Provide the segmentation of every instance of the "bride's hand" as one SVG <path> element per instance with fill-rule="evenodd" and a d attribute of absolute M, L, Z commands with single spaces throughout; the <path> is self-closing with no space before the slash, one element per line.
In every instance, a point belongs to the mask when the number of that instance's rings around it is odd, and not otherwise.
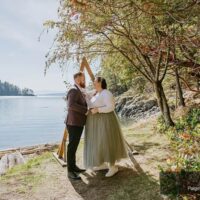
<path fill-rule="evenodd" d="M 90 112 L 90 110 L 88 110 L 86 114 L 85 112 L 86 117 Z"/>
<path fill-rule="evenodd" d="M 92 114 L 94 114 L 98 113 L 98 108 L 94 108 L 91 110 Z"/>

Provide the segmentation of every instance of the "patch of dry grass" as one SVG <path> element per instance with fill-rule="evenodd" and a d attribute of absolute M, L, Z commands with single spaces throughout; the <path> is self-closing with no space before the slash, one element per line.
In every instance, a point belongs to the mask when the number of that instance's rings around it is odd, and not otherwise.
<path fill-rule="evenodd" d="M 12 192 L 15 192 L 21 194 L 29 192 L 35 188 L 45 176 L 44 172 L 40 170 L 41 165 L 45 162 L 49 164 L 49 162 L 53 159 L 50 152 L 46 152 L 48 153 L 42 153 L 44 154 L 35 157 L 29 160 L 24 164 L 15 166 L 6 173 L 6 175 L 0 177 L 0 184 L 2 184 L 9 186 L 13 185 Z"/>

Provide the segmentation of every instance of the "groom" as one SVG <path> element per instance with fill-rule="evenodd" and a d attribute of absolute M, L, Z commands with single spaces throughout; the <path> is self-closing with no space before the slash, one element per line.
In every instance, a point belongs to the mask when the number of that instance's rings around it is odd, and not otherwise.
<path fill-rule="evenodd" d="M 67 153 L 68 173 L 68 177 L 72 179 L 80 180 L 82 178 L 77 174 L 86 171 L 76 166 L 76 153 L 80 140 L 86 120 L 87 116 L 87 105 L 83 91 L 85 87 L 85 75 L 81 72 L 77 72 L 79 73 L 74 74 L 74 81 L 75 83 L 73 87 L 68 91 L 67 98 L 67 105 L 68 111 L 67 116 L 65 121 L 66 125 L 69 135 L 69 142 L 67 148 Z"/>

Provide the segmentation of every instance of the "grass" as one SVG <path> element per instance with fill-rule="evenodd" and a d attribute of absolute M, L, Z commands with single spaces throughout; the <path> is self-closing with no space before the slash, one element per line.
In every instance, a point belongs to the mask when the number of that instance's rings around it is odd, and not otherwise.
<path fill-rule="evenodd" d="M 36 168 L 41 165 L 41 163 L 45 161 L 45 160 L 50 158 L 51 157 L 51 153 L 47 152 L 39 156 L 37 156 L 29 160 L 24 164 L 20 165 L 18 165 L 7 171 L 6 175 L 2 176 L 0 180 L 5 180 L 11 178 L 9 177 L 17 176 L 25 174 L 26 175 L 29 171 L 30 173 L 32 169 Z"/>
<path fill-rule="evenodd" d="M 45 177 L 45 173 L 44 175 L 39 168 L 43 163 L 48 162 L 53 159 L 51 153 L 49 152 L 45 153 L 42 153 L 44 154 L 35 157 L 29 160 L 24 164 L 20 165 L 18 165 L 9 170 L 8 171 L 5 176 L 0 177 L 0 182 L 5 183 L 3 184 L 9 185 L 14 183 L 14 186 L 16 186 L 16 191 L 14 191 L 21 194 L 23 193 L 27 193 L 27 191 L 34 189 L 34 187 L 38 185 L 42 179 L 43 178 Z"/>
<path fill-rule="evenodd" d="M 124 199 L 129 200 L 139 200 L 137 199 L 148 200 L 150 199 L 155 200 L 161 200 L 161 196 L 157 194 L 159 194 L 159 186 L 157 182 L 149 176 L 148 176 L 145 174 L 139 174 L 141 175 L 136 175 L 133 177 L 127 177 L 127 180 L 118 188 L 113 193 L 105 199 L 108 200 L 120 200 Z"/>

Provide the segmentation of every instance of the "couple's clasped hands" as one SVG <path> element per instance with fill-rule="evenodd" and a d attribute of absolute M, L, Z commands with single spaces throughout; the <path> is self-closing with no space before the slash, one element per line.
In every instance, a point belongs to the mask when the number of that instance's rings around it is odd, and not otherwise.
<path fill-rule="evenodd" d="M 95 114 L 99 112 L 98 109 L 99 108 L 92 108 L 88 110 L 86 114 L 87 115 L 91 112 L 93 114 Z"/>

